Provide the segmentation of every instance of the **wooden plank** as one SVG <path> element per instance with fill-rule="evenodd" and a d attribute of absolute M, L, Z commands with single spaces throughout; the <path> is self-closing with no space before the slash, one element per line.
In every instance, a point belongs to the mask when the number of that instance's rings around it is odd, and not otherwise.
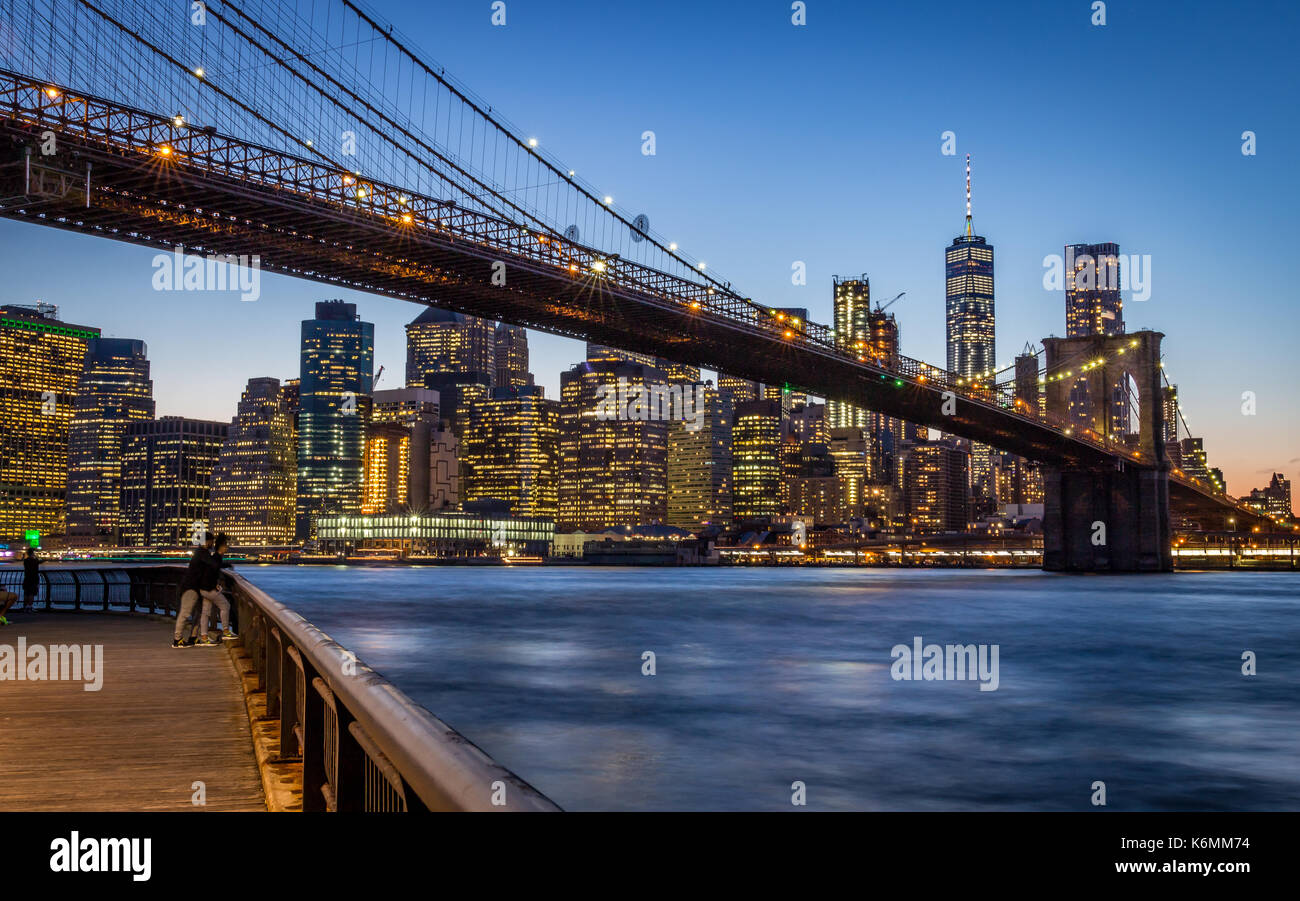
<path fill-rule="evenodd" d="M 18 621 L 0 629 L 0 643 L 16 649 L 20 635 L 29 645 L 103 645 L 102 690 L 86 692 L 83 681 L 0 681 L 0 811 L 74 810 L 79 811 L 189 810 L 266 811 L 242 690 L 229 655 L 223 647 L 171 649 L 171 622 L 139 614 L 45 613 L 11 617 Z M 194 804 L 195 782 L 205 783 L 206 806 Z"/>

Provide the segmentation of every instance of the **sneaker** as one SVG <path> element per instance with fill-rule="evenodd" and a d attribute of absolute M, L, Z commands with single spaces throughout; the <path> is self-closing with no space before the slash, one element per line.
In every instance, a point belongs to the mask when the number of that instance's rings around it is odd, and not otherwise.
<path fill-rule="evenodd" d="M 193 637 L 190 637 L 183 640 L 179 646 L 187 648 L 195 646 L 197 640 Z"/>
<path fill-rule="evenodd" d="M 226 629 L 223 633 L 222 638 L 226 641 L 232 641 L 238 638 L 237 634 L 231 629 Z"/>
<path fill-rule="evenodd" d="M 179 639 L 173 639 L 171 646 L 173 648 L 184 648 L 189 646 L 186 642 Z"/>
<path fill-rule="evenodd" d="M 219 645 L 219 642 L 213 639 L 209 636 L 204 636 L 196 641 L 196 646 L 205 647 L 211 647 Z"/>
<path fill-rule="evenodd" d="M 10 624 L 6 617 L 0 615 L 0 626 L 6 626 Z"/>

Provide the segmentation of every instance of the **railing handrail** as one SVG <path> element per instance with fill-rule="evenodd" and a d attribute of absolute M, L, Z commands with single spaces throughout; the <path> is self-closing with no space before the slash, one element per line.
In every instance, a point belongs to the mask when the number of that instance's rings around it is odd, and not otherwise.
<path fill-rule="evenodd" d="M 312 667 L 431 810 L 486 811 L 558 811 L 559 807 L 514 773 L 492 760 L 486 753 L 423 707 L 313 624 L 236 573 L 230 573 L 233 582 Z M 494 781 L 508 785 L 503 804 L 492 804 Z"/>

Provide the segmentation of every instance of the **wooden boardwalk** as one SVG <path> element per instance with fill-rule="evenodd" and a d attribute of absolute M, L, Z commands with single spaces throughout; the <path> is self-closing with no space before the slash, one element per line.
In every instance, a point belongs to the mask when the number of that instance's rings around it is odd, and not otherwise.
<path fill-rule="evenodd" d="M 225 648 L 171 649 L 171 622 L 138 614 L 46 613 L 25 616 L 11 610 L 12 624 L 0 629 L 0 645 L 16 649 L 21 635 L 29 647 L 74 644 L 103 645 L 102 689 L 86 692 L 83 681 L 0 681 L 0 811 L 154 811 L 181 810 L 266 811 L 241 684 Z M 194 782 L 205 784 L 206 806 L 196 806 Z"/>

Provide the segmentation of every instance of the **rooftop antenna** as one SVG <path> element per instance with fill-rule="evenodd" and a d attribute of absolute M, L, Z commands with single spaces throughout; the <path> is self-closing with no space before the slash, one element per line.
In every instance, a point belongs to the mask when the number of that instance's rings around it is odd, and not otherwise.
<path fill-rule="evenodd" d="M 973 234 L 972 219 L 971 196 L 971 178 L 970 153 L 966 154 L 966 236 L 970 238 Z"/>

